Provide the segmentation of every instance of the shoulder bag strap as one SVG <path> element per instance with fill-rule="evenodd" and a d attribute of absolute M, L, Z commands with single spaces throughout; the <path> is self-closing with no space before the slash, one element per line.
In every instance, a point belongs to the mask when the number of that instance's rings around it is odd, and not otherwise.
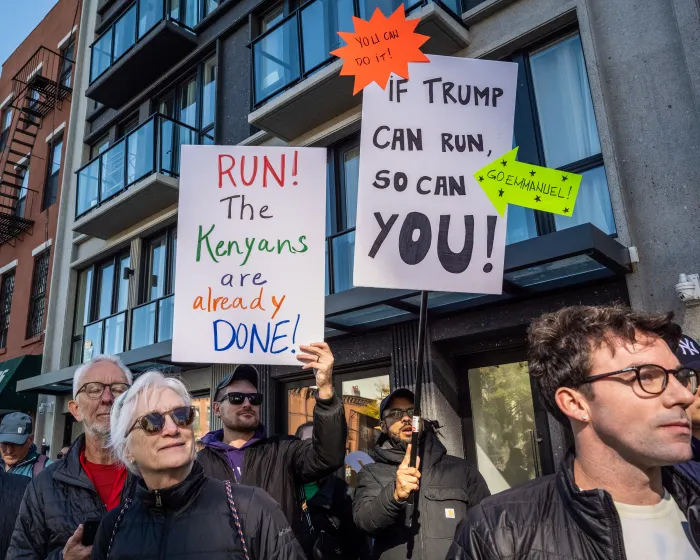
<path fill-rule="evenodd" d="M 250 560 L 245 539 L 243 532 L 241 523 L 237 509 L 233 498 L 232 489 L 232 485 L 230 480 L 224 481 L 226 489 L 228 505 L 232 515 L 237 532 L 241 541 L 244 557 L 246 560 Z"/>
<path fill-rule="evenodd" d="M 121 510 L 117 518 L 113 528 L 112 534 L 111 534 L 106 556 L 106 559 L 109 560 L 113 544 L 121 521 L 126 512 L 131 504 L 132 498 L 128 496 L 125 500 Z"/>
<path fill-rule="evenodd" d="M 44 469 L 47 459 L 46 455 L 40 455 L 35 462 L 32 469 L 32 474 L 34 478 Z"/>
<path fill-rule="evenodd" d="M 305 494 L 304 487 L 299 485 L 298 489 L 300 504 L 302 511 L 310 530 L 311 536 L 315 535 L 316 531 L 311 520 L 309 512 L 308 505 Z"/>

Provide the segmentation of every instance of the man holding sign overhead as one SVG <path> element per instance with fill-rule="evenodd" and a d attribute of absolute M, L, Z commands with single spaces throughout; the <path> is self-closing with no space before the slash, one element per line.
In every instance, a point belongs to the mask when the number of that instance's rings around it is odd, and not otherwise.
<path fill-rule="evenodd" d="M 205 447 L 197 456 L 208 476 L 222 480 L 227 480 L 264 489 L 279 503 L 299 541 L 309 555 L 316 536 L 302 512 L 303 484 L 318 480 L 332 473 L 344 464 L 347 429 L 343 403 L 334 393 L 332 383 L 333 356 L 326 342 L 302 346 L 297 359 L 304 364 L 303 369 L 313 369 L 318 390 L 314 410 L 314 429 L 312 439 L 303 441 L 293 436 L 279 435 L 268 437 L 260 420 L 260 409 L 262 394 L 258 392 L 258 371 L 253 365 L 239 365 L 216 386 L 214 412 L 222 421 L 224 428 L 207 434 L 202 440 Z"/>

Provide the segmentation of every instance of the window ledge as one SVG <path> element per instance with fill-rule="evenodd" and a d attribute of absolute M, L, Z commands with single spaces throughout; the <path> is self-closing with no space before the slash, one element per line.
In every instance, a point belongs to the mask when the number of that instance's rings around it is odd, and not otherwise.
<path fill-rule="evenodd" d="M 42 335 L 39 335 L 25 340 L 21 346 L 23 348 L 37 343 L 42 341 Z"/>

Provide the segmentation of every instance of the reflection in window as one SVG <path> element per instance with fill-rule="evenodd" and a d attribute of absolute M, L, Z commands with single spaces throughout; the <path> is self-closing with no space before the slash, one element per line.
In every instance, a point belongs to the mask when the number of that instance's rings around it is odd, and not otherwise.
<path fill-rule="evenodd" d="M 354 30 L 352 20 L 354 9 L 352 0 L 317 0 L 308 4 L 301 12 L 301 18 L 303 45 L 304 72 L 307 73 L 326 61 L 331 57 L 330 52 L 343 45 L 337 31 L 351 32 Z"/>
<path fill-rule="evenodd" d="M 217 68 L 215 59 L 213 58 L 204 63 L 203 73 L 202 116 L 202 121 L 201 128 L 204 129 L 214 123 L 216 104 L 216 90 Z"/>
<path fill-rule="evenodd" d="M 210 431 L 210 426 L 209 421 L 211 408 L 209 395 L 204 396 L 193 396 L 192 400 L 192 404 L 197 410 L 193 427 L 195 437 L 195 441 L 197 441 Z"/>
<path fill-rule="evenodd" d="M 609 234 L 615 234 L 616 230 L 605 171 L 605 167 L 601 166 L 582 173 L 583 177 L 577 198 L 574 212 L 571 217 L 555 215 L 555 219 L 557 230 L 561 230 L 585 223 L 591 223 L 602 231 Z"/>
<path fill-rule="evenodd" d="M 103 318 L 112 314 L 113 283 L 114 283 L 114 263 L 111 262 L 99 268 L 98 273 L 98 288 L 99 292 L 98 301 L 98 314 L 96 318 Z"/>
<path fill-rule="evenodd" d="M 344 193 L 346 228 L 355 227 L 356 223 L 357 203 L 359 175 L 360 149 L 358 146 L 346 151 L 343 155 L 343 167 Z"/>
<path fill-rule="evenodd" d="M 136 41 L 136 6 L 134 5 L 118 20 L 114 26 L 114 43 L 113 60 L 116 60 L 124 54 Z"/>
<path fill-rule="evenodd" d="M 162 236 L 150 242 L 149 253 L 149 267 L 147 279 L 147 284 L 148 302 L 165 295 L 166 247 L 166 237 Z"/>
<path fill-rule="evenodd" d="M 196 125 L 197 108 L 196 93 L 196 79 L 193 78 L 181 86 L 180 91 L 180 116 L 179 121 L 192 126 Z"/>
<path fill-rule="evenodd" d="M 492 494 L 496 493 L 521 484 L 536 477 L 538 458 L 537 449 L 533 449 L 532 433 L 536 430 L 534 408 L 527 362 L 520 362 L 468 370 L 469 390 L 472 409 L 474 436 L 477 454 L 477 465 Z"/>
<path fill-rule="evenodd" d="M 143 37 L 157 23 L 163 19 L 163 2 L 156 0 L 139 0 L 139 17 L 138 34 L 139 38 Z"/>

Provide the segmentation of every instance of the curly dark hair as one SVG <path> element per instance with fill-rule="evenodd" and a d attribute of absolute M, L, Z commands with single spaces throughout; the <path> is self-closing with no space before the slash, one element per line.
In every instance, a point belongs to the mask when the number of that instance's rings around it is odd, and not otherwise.
<path fill-rule="evenodd" d="M 673 313 L 662 315 L 635 312 L 622 305 L 609 306 L 577 306 L 567 307 L 555 312 L 546 314 L 532 322 L 528 331 L 528 358 L 530 374 L 536 379 L 544 403 L 549 412 L 561 421 L 567 420 L 556 404 L 555 393 L 559 387 L 576 387 L 589 398 L 593 397 L 590 385 L 580 385 L 590 374 L 592 353 L 605 344 L 614 352 L 615 342 L 623 341 L 633 343 L 639 334 L 663 338 L 675 351 L 681 336 L 681 327 L 673 322 Z"/>

